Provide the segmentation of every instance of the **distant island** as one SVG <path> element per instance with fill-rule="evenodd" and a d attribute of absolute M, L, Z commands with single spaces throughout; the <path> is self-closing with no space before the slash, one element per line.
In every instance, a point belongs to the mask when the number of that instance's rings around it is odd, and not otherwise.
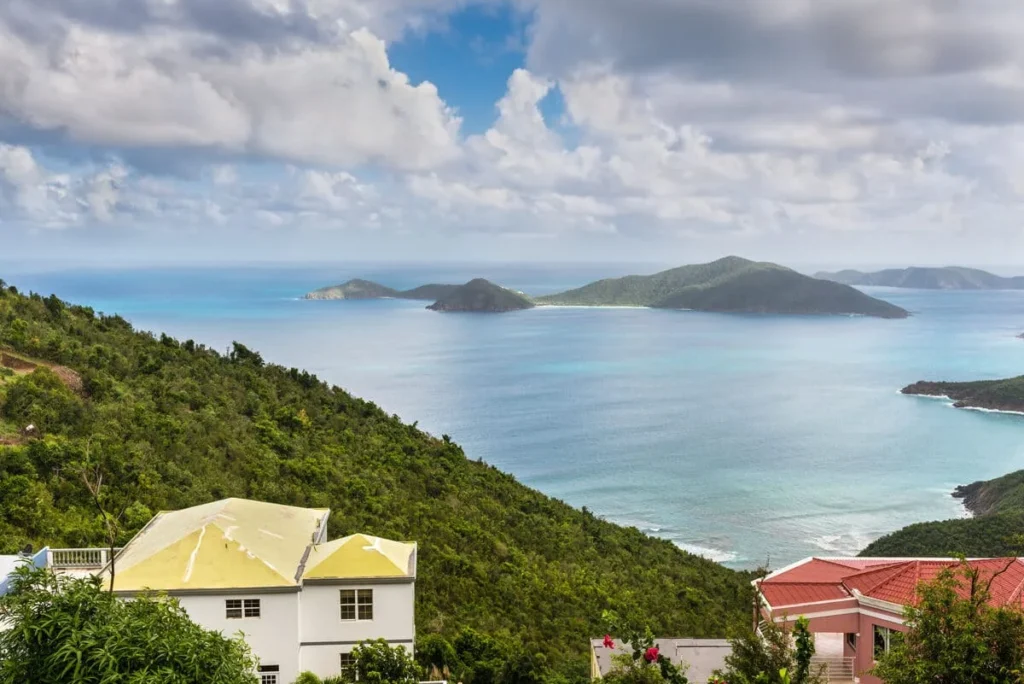
<path fill-rule="evenodd" d="M 427 308 L 434 311 L 451 312 L 490 312 L 499 313 L 531 308 L 535 305 L 531 299 L 520 293 L 502 287 L 482 278 L 478 278 L 454 289 L 443 296 Z"/>
<path fill-rule="evenodd" d="M 375 282 L 362 279 L 352 279 L 342 284 L 321 288 L 308 293 L 303 298 L 309 300 L 362 300 L 387 298 L 417 300 L 436 300 L 448 294 L 461 286 L 442 284 L 427 284 L 408 290 L 400 291 Z"/>
<path fill-rule="evenodd" d="M 1024 412 L 1024 375 L 1014 378 L 984 381 L 958 382 L 938 382 L 920 381 L 903 388 L 901 393 L 913 395 L 947 397 L 954 402 L 954 406 L 960 408 L 978 408 L 1014 412 Z"/>
<path fill-rule="evenodd" d="M 809 277 L 779 265 L 731 256 L 706 264 L 684 266 L 647 276 L 632 276 L 598 281 L 574 290 L 536 298 L 536 303 L 544 305 L 599 306 L 628 306 L 742 313 L 796 314 L 849 314 L 891 318 L 906 318 L 909 314 L 904 309 L 870 296 L 847 285 Z"/>
<path fill-rule="evenodd" d="M 1024 276 L 1010 277 L 1002 277 L 982 270 L 962 267 L 913 267 L 902 269 L 890 269 L 874 272 L 863 272 L 855 270 L 845 270 L 837 272 L 819 272 L 813 277 L 856 286 L 882 286 L 902 288 L 956 290 L 979 290 L 1024 289 Z"/>

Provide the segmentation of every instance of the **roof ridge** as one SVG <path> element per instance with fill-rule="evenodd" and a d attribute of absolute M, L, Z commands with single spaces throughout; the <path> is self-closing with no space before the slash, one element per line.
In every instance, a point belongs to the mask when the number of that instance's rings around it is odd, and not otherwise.
<path fill-rule="evenodd" d="M 919 561 L 908 561 L 906 562 L 890 564 L 883 568 L 877 568 L 877 570 L 895 570 L 892 573 L 884 575 L 884 577 L 873 585 L 869 585 L 861 594 L 865 595 L 869 595 L 884 585 L 892 581 L 897 577 L 904 574 L 910 565 L 919 563 Z"/>

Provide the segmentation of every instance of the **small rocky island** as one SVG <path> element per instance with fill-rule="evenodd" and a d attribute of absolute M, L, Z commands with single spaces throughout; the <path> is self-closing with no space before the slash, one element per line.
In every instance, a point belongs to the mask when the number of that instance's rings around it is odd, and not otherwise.
<path fill-rule="evenodd" d="M 397 290 L 372 281 L 361 279 L 353 279 L 341 284 L 322 288 L 307 293 L 303 298 L 309 300 L 358 300 L 381 299 L 436 300 L 461 287 L 457 285 L 439 284 L 429 284 L 406 290 Z"/>
<path fill-rule="evenodd" d="M 976 408 L 1012 412 L 1024 412 L 1024 375 L 1014 378 L 985 381 L 961 382 L 938 382 L 920 381 L 904 387 L 901 392 L 908 395 L 947 397 L 954 402 L 956 408 Z"/>
<path fill-rule="evenodd" d="M 454 289 L 427 308 L 434 311 L 449 312 L 480 312 L 501 313 L 532 308 L 536 305 L 525 295 L 502 287 L 482 278 L 478 278 Z"/>

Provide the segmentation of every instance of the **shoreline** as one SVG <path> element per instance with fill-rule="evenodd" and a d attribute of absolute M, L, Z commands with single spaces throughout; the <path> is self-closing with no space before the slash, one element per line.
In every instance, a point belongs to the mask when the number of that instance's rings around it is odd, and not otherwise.
<path fill-rule="evenodd" d="M 942 394 L 931 394 L 911 392 L 906 392 L 901 390 L 899 393 L 905 396 L 910 396 L 944 401 L 952 408 L 964 410 L 969 410 L 987 413 L 1024 416 L 1024 410 L 1002 409 L 992 408 L 967 404 L 962 404 L 958 405 L 958 401 L 948 395 Z"/>

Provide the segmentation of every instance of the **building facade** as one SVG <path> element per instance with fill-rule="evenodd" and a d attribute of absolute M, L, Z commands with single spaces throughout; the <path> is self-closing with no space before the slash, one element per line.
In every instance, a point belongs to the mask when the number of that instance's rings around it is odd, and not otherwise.
<path fill-rule="evenodd" d="M 304 670 L 322 677 L 338 675 L 351 664 L 351 650 L 360 641 L 381 638 L 412 651 L 415 636 L 414 607 L 417 545 L 357 534 L 330 541 L 325 538 L 329 510 L 300 508 L 238 499 L 228 499 L 183 510 L 158 514 L 99 572 L 118 595 L 127 597 L 150 591 L 162 591 L 178 599 L 190 618 L 202 626 L 229 635 L 242 634 L 258 660 L 261 684 L 289 684 Z"/>
<path fill-rule="evenodd" d="M 772 621 L 790 628 L 799 617 L 806 617 L 815 639 L 816 662 L 826 667 L 830 682 L 859 682 L 863 684 L 880 684 L 881 680 L 870 674 L 879 655 L 889 650 L 905 630 L 904 609 L 916 601 L 916 588 L 922 582 L 933 581 L 942 570 L 957 567 L 961 561 L 950 559 L 875 558 L 807 558 L 770 574 L 755 583 L 759 600 L 759 612 L 755 621 Z M 1024 561 L 1018 558 L 968 559 L 972 568 L 978 570 L 982 579 L 991 578 L 991 600 L 994 604 L 1023 606 L 1024 602 Z"/>

